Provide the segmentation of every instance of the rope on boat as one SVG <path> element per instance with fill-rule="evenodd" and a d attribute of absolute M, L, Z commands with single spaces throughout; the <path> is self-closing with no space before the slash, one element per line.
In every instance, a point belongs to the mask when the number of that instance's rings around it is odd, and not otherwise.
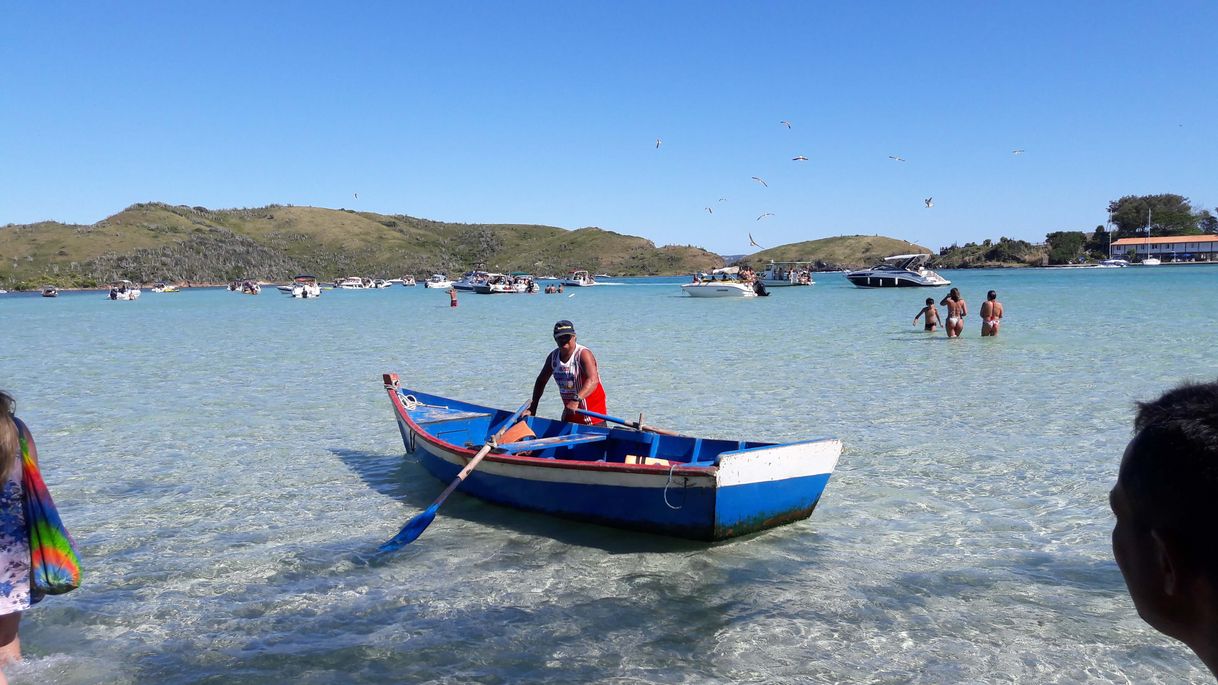
<path fill-rule="evenodd" d="M 412 394 L 402 395 L 402 402 L 405 409 L 412 411 L 419 407 L 424 407 L 447 408 L 447 405 L 440 405 L 428 404 L 421 402 Z"/>
<path fill-rule="evenodd" d="M 668 490 L 672 482 L 673 474 L 678 464 L 674 462 L 670 467 L 668 479 L 663 492 L 664 503 L 671 509 L 676 510 L 683 508 L 683 506 L 675 506 L 670 503 L 668 499 Z"/>

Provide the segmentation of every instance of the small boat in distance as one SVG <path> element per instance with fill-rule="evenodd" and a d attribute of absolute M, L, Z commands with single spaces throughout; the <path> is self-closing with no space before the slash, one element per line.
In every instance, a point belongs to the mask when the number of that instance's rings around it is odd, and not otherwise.
<path fill-rule="evenodd" d="M 58 289 L 54 286 L 47 285 L 43 287 L 41 291 L 41 297 L 57 297 L 59 293 Z"/>
<path fill-rule="evenodd" d="M 180 292 L 180 288 L 176 285 L 168 284 L 162 281 L 158 281 L 149 289 L 154 293 L 175 293 Z"/>
<path fill-rule="evenodd" d="M 749 440 L 698 438 L 599 425 L 576 424 L 533 416 L 507 427 L 514 413 L 399 387 L 397 374 L 386 374 L 383 380 L 406 449 L 434 478 L 450 483 L 488 439 L 503 430 L 518 438 L 503 438 L 458 487 L 461 492 L 504 506 L 606 525 L 704 541 L 722 540 L 805 519 L 814 511 L 840 456 L 843 444 L 835 438 L 817 438 L 781 444 Z"/>
<path fill-rule="evenodd" d="M 339 280 L 334 283 L 334 287 L 338 289 L 364 289 L 368 286 L 365 285 L 365 279 L 358 277 L 348 277 Z"/>
<path fill-rule="evenodd" d="M 416 286 L 416 278 L 412 275 L 405 275 L 400 280 L 401 285 L 405 287 L 411 287 Z"/>
<path fill-rule="evenodd" d="M 1100 268 L 1121 268 L 1128 267 L 1130 264 L 1126 259 L 1104 259 L 1097 266 Z"/>
<path fill-rule="evenodd" d="M 924 267 L 931 255 L 927 254 L 907 254 L 887 257 L 880 263 L 868 269 L 853 271 L 846 274 L 846 278 L 856 286 L 865 288 L 878 287 L 937 287 L 950 285 L 950 281 L 945 279 L 935 272 Z"/>
<path fill-rule="evenodd" d="M 467 291 L 473 291 L 475 285 L 486 282 L 490 275 L 488 272 L 480 270 L 474 270 L 465 273 L 460 280 L 452 282 L 451 287 L 453 289 Z"/>
<path fill-rule="evenodd" d="M 453 286 L 453 282 L 449 280 L 445 274 L 434 274 L 424 282 L 424 288 L 443 289 L 451 289 Z"/>
<path fill-rule="evenodd" d="M 320 297 L 321 289 L 316 277 L 312 275 L 304 274 L 293 277 L 293 284 L 276 287 L 279 291 L 296 299 L 308 299 Z"/>
<path fill-rule="evenodd" d="M 757 278 L 767 287 L 809 286 L 815 284 L 810 272 L 814 262 L 804 261 L 777 262 L 771 259 L 765 271 L 757 274 Z"/>
<path fill-rule="evenodd" d="M 115 282 L 112 286 L 108 295 L 108 299 L 119 301 L 132 301 L 138 299 L 141 293 L 140 289 L 133 283 L 128 280 L 124 279 Z"/>
<path fill-rule="evenodd" d="M 566 286 L 584 287 L 597 285 L 596 280 L 585 270 L 574 270 L 568 274 L 568 276 L 561 282 Z"/>

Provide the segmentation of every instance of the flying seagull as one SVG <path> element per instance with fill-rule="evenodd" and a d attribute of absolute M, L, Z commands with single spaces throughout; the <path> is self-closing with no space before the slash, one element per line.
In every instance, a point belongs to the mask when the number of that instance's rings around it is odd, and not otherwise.
<path fill-rule="evenodd" d="M 358 193 L 354 193 L 354 198 L 357 199 L 358 199 Z"/>
<path fill-rule="evenodd" d="M 926 208 L 930 208 L 933 207 L 933 197 L 929 197 L 924 199 L 924 201 Z"/>
<path fill-rule="evenodd" d="M 755 241 L 751 235 L 751 231 L 748 235 L 749 235 L 749 241 L 751 246 L 757 247 L 762 249 L 766 249 L 764 247 L 755 242 Z"/>
<path fill-rule="evenodd" d="M 756 221 L 759 221 L 765 217 L 774 215 L 774 214 L 770 212 L 766 212 L 757 217 Z"/>
<path fill-rule="evenodd" d="M 1012 151 L 1012 154 L 1017 155 L 1023 154 L 1024 150 L 1022 149 L 1016 149 Z"/>
<path fill-rule="evenodd" d="M 789 129 L 791 128 L 791 124 L 788 120 L 783 120 L 779 123 Z"/>
<path fill-rule="evenodd" d="M 705 207 L 705 210 L 709 213 L 713 214 L 713 209 L 710 207 Z"/>
<path fill-rule="evenodd" d="M 768 188 L 768 184 L 762 179 L 758 177 L 754 176 L 753 175 L 752 180 L 753 180 Z"/>
<path fill-rule="evenodd" d="M 662 139 L 658 138 L 657 137 L 655 145 L 656 149 L 660 148 L 662 144 Z"/>
<path fill-rule="evenodd" d="M 907 161 L 903 158 L 898 156 L 888 155 L 889 159 L 896 161 L 902 162 Z"/>
<path fill-rule="evenodd" d="M 722 197 L 717 201 L 722 202 L 728 201 L 726 197 Z"/>
<path fill-rule="evenodd" d="M 807 156 L 799 155 L 792 158 L 793 161 L 806 161 L 808 160 Z"/>

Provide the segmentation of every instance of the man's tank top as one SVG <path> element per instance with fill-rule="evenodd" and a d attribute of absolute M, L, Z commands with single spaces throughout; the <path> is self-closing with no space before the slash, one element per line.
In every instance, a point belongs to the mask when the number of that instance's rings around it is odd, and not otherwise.
<path fill-rule="evenodd" d="M 580 362 L 581 354 L 585 347 L 577 343 L 573 354 L 566 363 L 561 360 L 561 349 L 555 349 L 550 355 L 550 364 L 554 379 L 558 386 L 561 395 L 564 401 L 575 400 L 579 391 L 585 381 Z"/>

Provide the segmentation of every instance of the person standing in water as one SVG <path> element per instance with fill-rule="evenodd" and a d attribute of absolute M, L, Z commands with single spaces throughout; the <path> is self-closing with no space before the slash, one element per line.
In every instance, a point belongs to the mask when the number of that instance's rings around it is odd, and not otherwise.
<path fill-rule="evenodd" d="M 960 294 L 958 288 L 953 287 L 948 294 L 939 304 L 947 306 L 948 314 L 946 325 L 947 335 L 949 338 L 958 337 L 962 333 L 964 325 L 963 320 L 967 313 L 967 306 L 965 301 Z"/>
<path fill-rule="evenodd" d="M 1003 316 L 1003 305 L 996 298 L 996 291 L 990 290 L 987 294 L 987 301 L 981 305 L 980 315 L 982 321 L 981 336 L 986 337 L 997 336 L 999 328 L 1000 321 Z"/>
<path fill-rule="evenodd" d="M 916 325 L 919 319 L 924 316 L 924 330 L 931 332 L 935 330 L 940 321 L 939 313 L 935 307 L 933 298 L 926 298 L 925 305 L 919 313 L 913 318 L 913 324 Z"/>
<path fill-rule="evenodd" d="M 558 347 L 548 355 L 536 379 L 530 404 L 523 416 L 535 415 L 549 379 L 553 377 L 558 387 L 564 406 L 562 419 L 567 422 L 586 424 L 603 424 L 601 420 L 579 414 L 572 410 L 581 409 L 606 414 L 606 395 L 600 380 L 597 362 L 591 350 L 577 343 L 574 325 L 569 320 L 560 320 L 553 326 L 553 337 Z"/>

